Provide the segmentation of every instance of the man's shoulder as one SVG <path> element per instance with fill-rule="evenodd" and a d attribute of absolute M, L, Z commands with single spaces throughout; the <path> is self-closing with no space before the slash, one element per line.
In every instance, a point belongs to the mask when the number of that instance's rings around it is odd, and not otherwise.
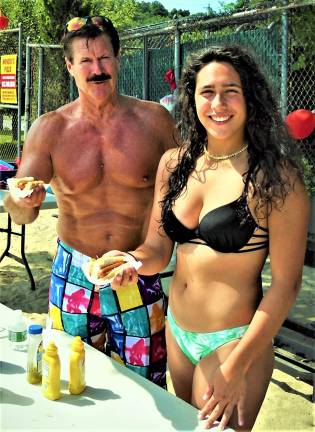
<path fill-rule="evenodd" d="M 127 108 L 136 112 L 139 114 L 153 115 L 154 117 L 155 115 L 168 116 L 169 114 L 168 112 L 160 103 L 152 101 L 144 100 L 129 96 L 120 96 L 123 98 L 124 104 Z"/>
<path fill-rule="evenodd" d="M 69 116 L 73 113 L 73 102 L 70 103 L 62 106 L 56 109 L 57 110 L 50 111 L 41 115 L 35 122 L 36 124 L 40 124 L 41 126 L 44 124 L 46 125 L 54 123 L 61 124 L 66 121 Z"/>

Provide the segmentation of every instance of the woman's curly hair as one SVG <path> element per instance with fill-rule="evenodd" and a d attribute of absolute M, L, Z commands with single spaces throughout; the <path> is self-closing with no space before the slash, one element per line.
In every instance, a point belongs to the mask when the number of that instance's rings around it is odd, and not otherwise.
<path fill-rule="evenodd" d="M 207 132 L 198 119 L 195 103 L 195 91 L 197 74 L 204 66 L 213 61 L 230 63 L 239 74 L 247 108 L 247 118 L 245 130 L 245 138 L 248 144 L 248 159 L 249 169 L 244 175 L 247 179 L 246 184 L 250 183 L 253 189 L 253 196 L 257 198 L 256 214 L 258 208 L 266 207 L 269 213 L 273 204 L 283 202 L 288 192 L 292 186 L 286 174 L 293 169 L 301 179 L 301 170 L 294 144 L 289 135 L 279 112 L 276 101 L 265 77 L 251 55 L 243 47 L 233 46 L 210 47 L 195 54 L 190 57 L 183 71 L 179 91 L 177 110 L 180 119 L 177 125 L 181 142 L 177 165 L 171 172 L 168 183 L 168 190 L 164 198 L 161 202 L 162 210 L 162 223 L 165 216 L 181 193 L 186 188 L 188 177 L 195 168 L 197 159 L 204 151 L 204 147 L 207 142 Z"/>

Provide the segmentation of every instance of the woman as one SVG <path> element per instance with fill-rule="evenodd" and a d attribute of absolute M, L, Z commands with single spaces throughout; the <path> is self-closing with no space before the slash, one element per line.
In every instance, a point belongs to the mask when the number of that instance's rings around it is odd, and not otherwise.
<path fill-rule="evenodd" d="M 300 286 L 305 251 L 309 209 L 307 194 L 302 181 L 298 165 L 291 153 L 289 139 L 266 80 L 249 54 L 239 47 L 221 47 L 209 49 L 192 57 L 183 73 L 179 98 L 180 121 L 178 128 L 183 143 L 181 148 L 167 151 L 161 159 L 156 181 L 155 198 L 148 233 L 144 244 L 130 253 L 143 263 L 138 273 L 147 275 L 161 271 L 167 264 L 172 254 L 174 242 L 178 242 L 176 267 L 170 288 L 167 335 L 168 364 L 176 395 L 200 409 L 200 418 L 205 420 L 205 427 L 209 429 L 215 420 L 220 420 L 220 428 L 228 425 L 237 430 L 250 430 L 253 426 L 271 379 L 274 358 L 272 339 L 278 331 L 294 302 Z M 262 293 L 261 272 L 269 252 L 272 277 L 271 284 L 264 297 Z M 124 286 L 138 277 L 134 269 L 126 269 L 114 279 L 114 287 Z"/>

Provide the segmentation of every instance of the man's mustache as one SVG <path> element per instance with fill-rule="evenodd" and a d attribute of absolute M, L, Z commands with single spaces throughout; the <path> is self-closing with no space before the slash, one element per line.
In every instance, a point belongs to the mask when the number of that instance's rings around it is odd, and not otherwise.
<path fill-rule="evenodd" d="M 89 82 L 100 82 L 105 81 L 111 79 L 111 76 L 107 74 L 103 73 L 104 74 L 97 75 L 93 75 L 86 80 Z"/>

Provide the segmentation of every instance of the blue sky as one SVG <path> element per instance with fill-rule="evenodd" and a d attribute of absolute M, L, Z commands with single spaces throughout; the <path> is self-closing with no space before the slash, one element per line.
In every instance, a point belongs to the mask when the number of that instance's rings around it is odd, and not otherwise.
<path fill-rule="evenodd" d="M 158 0 L 169 12 L 174 8 L 178 9 L 189 10 L 191 14 L 201 12 L 207 12 L 207 7 L 209 4 L 214 11 L 220 11 L 220 3 L 226 4 L 235 2 L 232 0 L 227 0 L 223 1 L 219 0 Z M 150 0 L 148 1 L 154 1 Z"/>

